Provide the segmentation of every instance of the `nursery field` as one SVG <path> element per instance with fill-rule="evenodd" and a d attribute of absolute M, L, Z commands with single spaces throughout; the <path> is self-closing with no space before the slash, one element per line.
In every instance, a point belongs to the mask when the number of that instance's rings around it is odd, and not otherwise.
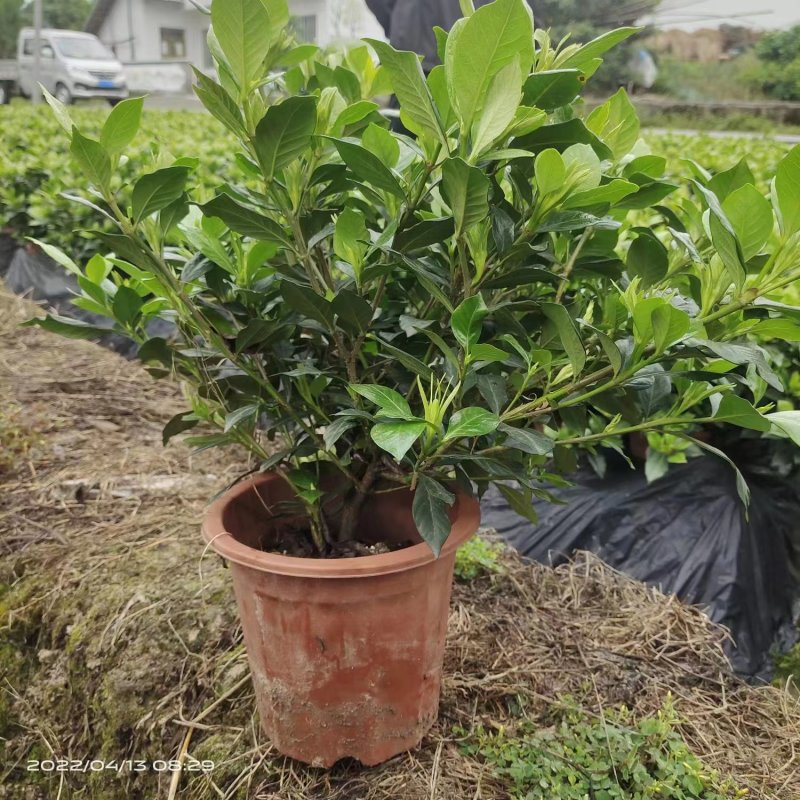
<path fill-rule="evenodd" d="M 94 209 L 69 199 L 84 185 L 84 178 L 69 156 L 69 143 L 49 109 L 20 104 L 0 108 L 0 232 L 12 233 L 20 240 L 31 237 L 62 247 L 76 259 L 90 255 L 97 247 L 83 231 L 103 228 L 106 222 Z M 114 178 L 119 184 L 130 179 L 156 154 L 164 165 L 176 155 L 191 151 L 198 160 L 194 201 L 203 202 L 210 198 L 212 182 L 225 176 L 234 140 L 212 116 L 189 111 L 151 111 L 144 114 L 142 128 Z M 651 149 L 668 158 L 667 177 L 691 175 L 689 159 L 715 172 L 731 167 L 744 157 L 763 188 L 790 145 L 765 138 L 716 138 L 706 135 L 692 136 L 644 132 L 644 137 Z M 76 121 L 85 128 L 87 135 L 97 134 L 107 113 L 105 109 L 79 109 L 73 111 Z"/>
<path fill-rule="evenodd" d="M 799 701 L 776 687 L 753 688 L 729 674 L 721 647 L 724 633 L 691 608 L 608 569 L 588 554 L 559 569 L 526 565 L 488 540 L 478 540 L 459 560 L 450 618 L 441 715 L 420 749 L 368 770 L 344 762 L 329 771 L 306 768 L 277 754 L 260 733 L 227 571 L 218 558 L 200 554 L 198 524 L 207 496 L 236 475 L 237 454 L 192 456 L 183 444 L 161 449 L 161 426 L 183 402 L 177 386 L 154 382 L 141 368 L 87 342 L 66 341 L 40 330 L 18 327 L 36 308 L 6 293 L 0 296 L 0 523 L 6 532 L 0 543 L 0 625 L 6 642 L 0 649 L 0 748 L 0 797 L 10 800 L 191 798 L 245 798 L 256 800 L 439 800 L 522 797 L 584 800 L 589 775 L 615 775 L 612 798 L 666 796 L 723 800 L 783 800 L 800 796 L 796 754 L 800 748 Z M 56 769 L 60 756 L 95 765 L 86 771 Z M 693 788 L 685 794 L 658 794 L 666 786 Z M 184 763 L 184 772 L 170 772 L 169 761 Z M 617 785 L 644 792 L 618 795 Z"/>

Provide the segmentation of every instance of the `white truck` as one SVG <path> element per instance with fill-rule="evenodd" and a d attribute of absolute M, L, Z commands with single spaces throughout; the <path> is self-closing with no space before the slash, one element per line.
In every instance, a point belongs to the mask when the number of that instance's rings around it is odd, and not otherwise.
<path fill-rule="evenodd" d="M 69 104 L 78 99 L 103 98 L 113 105 L 129 95 L 123 66 L 112 52 L 93 34 L 59 29 L 41 29 L 39 43 L 39 82 L 63 103 Z M 33 94 L 35 83 L 35 60 L 36 34 L 33 28 L 24 28 L 19 34 L 16 61 L 0 61 L 0 103 L 7 103 L 15 92 L 27 98 Z"/>

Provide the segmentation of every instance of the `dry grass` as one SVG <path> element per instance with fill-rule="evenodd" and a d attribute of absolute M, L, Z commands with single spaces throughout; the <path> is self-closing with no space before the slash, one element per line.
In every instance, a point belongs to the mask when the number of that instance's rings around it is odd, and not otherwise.
<path fill-rule="evenodd" d="M 183 406 L 174 385 L 155 383 L 137 367 L 87 343 L 66 341 L 16 325 L 31 309 L 16 299 L 0 295 L 0 404 L 24 410 L 22 422 L 35 438 L 0 480 L 0 677 L 0 736 L 7 739 L 0 775 L 0 798 L 273 798 L 283 800 L 444 800 L 508 798 L 508 791 L 480 761 L 461 755 L 453 728 L 514 726 L 521 710 L 528 719 L 545 720 L 556 697 L 572 693 L 591 715 L 623 703 L 640 715 L 654 713 L 671 692 L 683 721 L 682 731 L 697 755 L 750 790 L 750 798 L 800 799 L 800 708 L 790 695 L 773 688 L 753 689 L 730 676 L 720 645 L 724 635 L 699 612 L 616 573 L 589 555 L 556 570 L 504 557 L 504 572 L 455 586 L 440 721 L 419 749 L 371 770 L 344 763 L 329 771 L 313 770 L 275 755 L 259 731 L 227 575 L 216 558 L 202 557 L 196 526 L 206 498 L 225 485 L 240 466 L 232 456 L 208 455 L 193 460 L 182 445 L 160 448 L 160 426 Z M 54 754 L 74 758 L 211 758 L 217 763 L 212 774 L 66 774 L 48 777 L 25 771 L 25 760 Z"/>

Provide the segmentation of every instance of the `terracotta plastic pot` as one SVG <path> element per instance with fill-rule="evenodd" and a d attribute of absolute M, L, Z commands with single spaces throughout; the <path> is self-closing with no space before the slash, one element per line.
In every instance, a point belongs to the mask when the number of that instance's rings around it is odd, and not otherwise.
<path fill-rule="evenodd" d="M 420 538 L 411 516 L 411 492 L 404 490 L 376 495 L 368 501 L 361 516 L 359 536 L 363 541 L 415 541 L 420 543 L 391 553 L 348 559 L 312 559 L 281 556 L 257 549 L 275 526 L 269 511 L 291 497 L 291 490 L 279 476 L 265 475 L 239 484 L 209 507 L 203 526 L 203 537 L 230 565 L 263 728 L 279 752 L 315 766 L 328 767 L 348 756 L 372 766 L 417 745 L 436 719 L 455 552 L 477 529 L 481 514 L 476 500 L 460 494 L 451 512 L 452 531 L 437 560 Z"/>

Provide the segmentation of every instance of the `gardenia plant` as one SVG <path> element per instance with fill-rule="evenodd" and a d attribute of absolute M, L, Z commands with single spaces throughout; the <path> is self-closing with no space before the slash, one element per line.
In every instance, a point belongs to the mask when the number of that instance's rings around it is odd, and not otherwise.
<path fill-rule="evenodd" d="M 577 451 L 617 445 L 624 433 L 658 431 L 684 436 L 698 423 L 723 422 L 800 439 L 800 412 L 773 412 L 769 392 L 781 391 L 763 350 L 746 339 L 754 323 L 798 314 L 769 299 L 800 276 L 800 147 L 781 162 L 768 199 L 745 180 L 701 180 L 682 188 L 664 179 L 665 160 L 647 151 L 634 110 L 623 90 L 581 119 L 576 99 L 608 49 L 635 31 L 621 28 L 584 45 L 557 47 L 534 25 L 526 0 L 499 0 L 475 10 L 464 1 L 465 16 L 448 33 L 437 30 L 442 65 L 425 76 L 418 57 L 378 41 L 323 59 L 312 46 L 291 44 L 286 0 L 212 0 L 210 45 L 218 78 L 197 73 L 196 95 L 235 138 L 229 169 L 213 197 L 198 197 L 191 184 L 198 162 L 188 153 L 123 185 L 117 177 L 121 157 L 137 132 L 142 102 L 132 98 L 113 109 L 96 139 L 78 129 L 58 101 L 49 101 L 71 139 L 71 151 L 92 187 L 90 202 L 114 220 L 120 232 L 102 237 L 111 255 L 94 257 L 81 269 L 62 253 L 44 248 L 79 278 L 82 306 L 115 319 L 115 329 L 140 343 L 139 356 L 157 376 L 175 376 L 187 386 L 192 408 L 169 422 L 163 440 L 206 422 L 217 430 L 188 438 L 197 447 L 241 445 L 256 457 L 256 469 L 278 471 L 294 487 L 320 555 L 335 541 L 357 538 L 359 511 L 371 492 L 413 488 L 413 515 L 421 535 L 437 553 L 448 534 L 455 489 L 481 492 L 493 482 L 521 514 L 574 466 Z M 371 98 L 390 89 L 398 96 L 406 134 L 392 132 Z M 53 316 L 35 323 L 67 335 L 93 337 L 98 330 Z M 148 337 L 148 323 L 158 316 L 176 323 L 175 340 Z M 197 136 L 206 136 L 207 121 L 196 118 Z"/>

